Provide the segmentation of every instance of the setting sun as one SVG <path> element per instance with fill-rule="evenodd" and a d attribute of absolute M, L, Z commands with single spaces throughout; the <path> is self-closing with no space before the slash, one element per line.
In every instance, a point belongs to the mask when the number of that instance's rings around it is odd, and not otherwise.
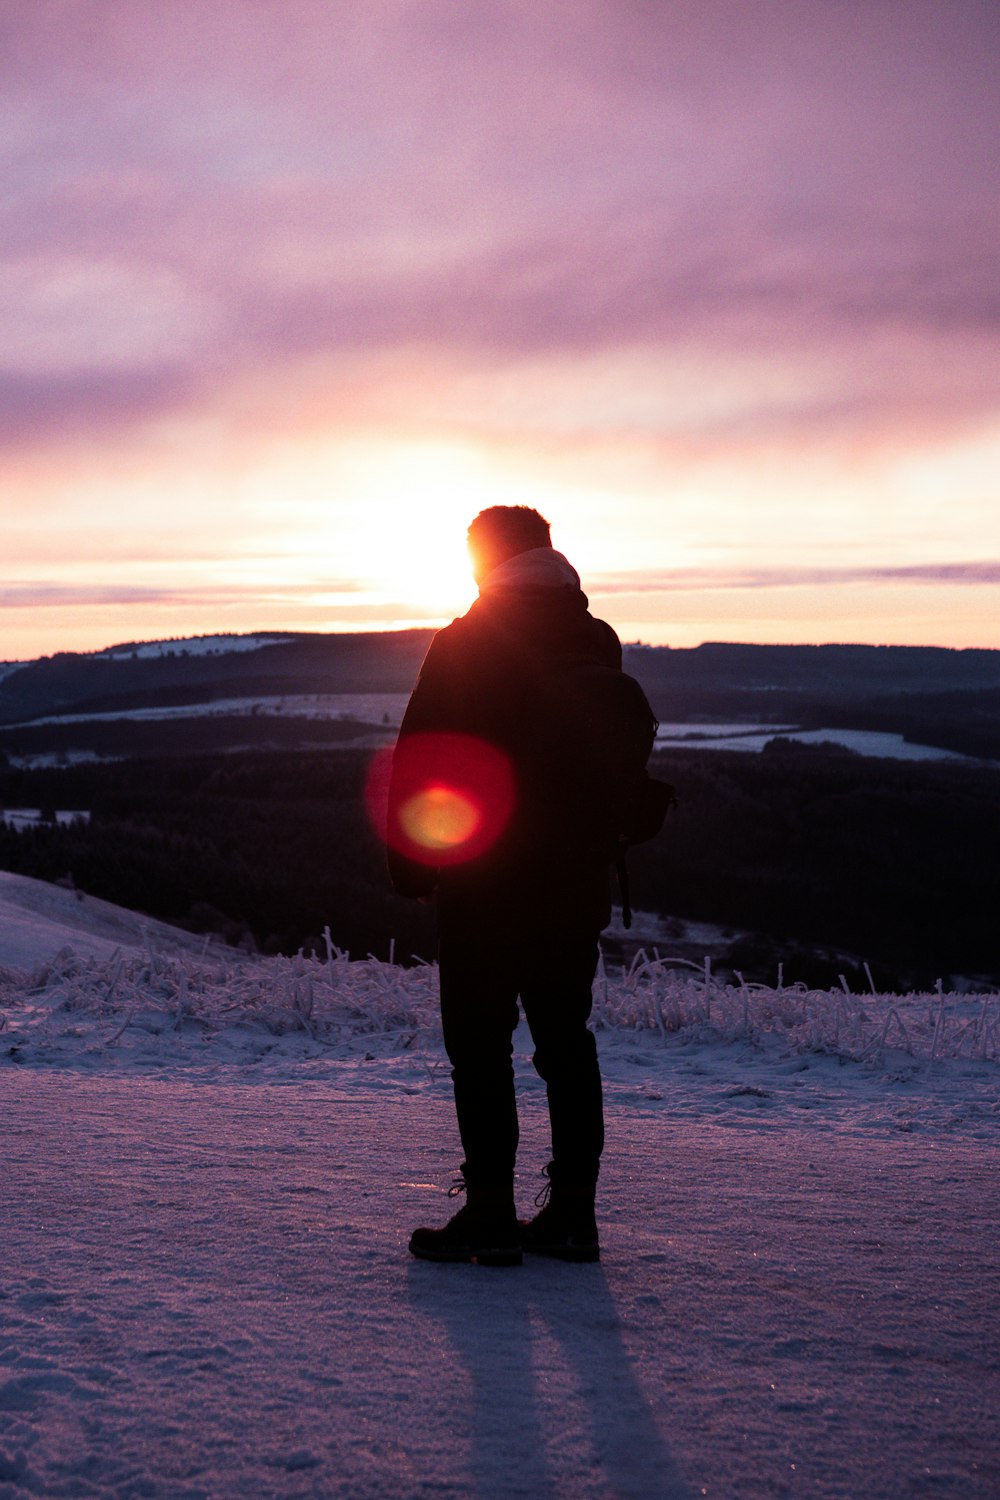
<path fill-rule="evenodd" d="M 355 444 L 350 452 L 334 455 L 339 518 L 347 506 L 349 525 L 339 527 L 328 548 L 331 560 L 347 560 L 357 583 L 357 596 L 373 606 L 445 620 L 466 609 L 476 593 L 465 543 L 467 526 L 477 511 L 495 503 L 511 503 L 516 499 L 490 469 L 488 457 L 470 447 L 431 442 L 392 443 Z"/>

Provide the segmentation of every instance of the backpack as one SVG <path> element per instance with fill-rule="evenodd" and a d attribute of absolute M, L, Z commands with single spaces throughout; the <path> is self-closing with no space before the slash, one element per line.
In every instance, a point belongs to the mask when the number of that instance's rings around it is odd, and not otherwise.
<path fill-rule="evenodd" d="M 621 894 L 624 927 L 630 927 L 632 917 L 626 855 L 630 846 L 647 841 L 657 835 L 677 797 L 671 784 L 651 778 L 646 768 L 659 726 L 641 684 L 630 674 L 589 657 L 551 658 L 539 670 L 532 702 L 531 732 L 535 812 L 548 837 L 582 858 L 615 864 Z"/>

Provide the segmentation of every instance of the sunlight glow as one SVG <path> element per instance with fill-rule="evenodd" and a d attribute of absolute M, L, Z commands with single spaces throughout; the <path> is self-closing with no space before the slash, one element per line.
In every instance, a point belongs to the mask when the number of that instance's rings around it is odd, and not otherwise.
<path fill-rule="evenodd" d="M 625 438 L 545 451 L 464 436 L 420 438 L 398 432 L 301 430 L 277 440 L 241 432 L 232 450 L 206 461 L 197 429 L 157 435 L 163 452 L 136 447 L 102 468 L 90 450 L 67 451 L 57 472 L 50 457 L 21 462 L 9 487 L 0 490 L 0 552 L 4 557 L 1 660 L 26 659 L 59 649 L 96 650 L 119 641 L 232 630 L 386 630 L 441 626 L 470 607 L 476 592 L 465 544 L 467 526 L 477 512 L 493 504 L 533 504 L 552 522 L 553 544 L 576 566 L 594 608 L 627 639 L 689 647 L 711 639 L 775 642 L 839 640 L 996 647 L 998 585 L 891 578 L 892 566 L 991 562 L 999 556 L 993 485 L 1000 436 L 989 423 L 957 439 L 855 450 L 850 461 L 817 452 L 737 452 L 687 461 Z M 733 571 L 795 573 L 813 566 L 831 572 L 822 586 L 783 586 L 781 579 L 733 589 Z M 862 567 L 891 570 L 863 584 L 855 580 Z"/>
<path fill-rule="evenodd" d="M 400 603 L 448 617 L 465 610 L 476 593 L 464 539 L 471 517 L 487 505 L 512 501 L 509 493 L 499 488 L 483 454 L 470 447 L 440 442 L 359 444 L 348 454 L 338 454 L 337 488 L 349 498 L 349 525 L 340 532 L 330 555 L 341 556 L 346 545 L 349 568 L 358 581 L 360 595 L 371 602 Z"/>

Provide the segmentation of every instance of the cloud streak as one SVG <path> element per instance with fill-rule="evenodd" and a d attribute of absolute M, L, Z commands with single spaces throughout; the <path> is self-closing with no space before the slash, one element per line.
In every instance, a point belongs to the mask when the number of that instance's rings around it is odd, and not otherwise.
<path fill-rule="evenodd" d="M 632 572 L 606 575 L 592 574 L 583 582 L 595 598 L 618 595 L 721 590 L 766 590 L 800 588 L 825 588 L 867 584 L 1000 585 L 1000 560 L 951 563 L 934 563 L 903 566 L 834 567 L 794 566 L 763 568 L 698 568 Z"/>
<path fill-rule="evenodd" d="M 24 582 L 0 587 L 0 610 L 90 607 L 154 606 L 175 605 L 180 608 L 241 604 L 249 607 L 278 599 L 309 603 L 317 599 L 349 600 L 364 590 L 354 579 L 318 582 L 281 583 L 273 587 L 238 584 L 145 585 L 89 584 L 53 581 Z M 372 606 L 349 606 L 370 610 Z"/>

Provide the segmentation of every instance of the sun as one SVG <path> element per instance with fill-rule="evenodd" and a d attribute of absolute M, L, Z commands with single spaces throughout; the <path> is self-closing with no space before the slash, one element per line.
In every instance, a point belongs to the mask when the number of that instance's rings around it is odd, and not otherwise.
<path fill-rule="evenodd" d="M 467 609 L 476 591 L 466 544 L 467 525 L 483 507 L 502 502 L 478 452 L 445 444 L 413 443 L 370 452 L 356 474 L 357 492 L 350 525 L 350 549 L 356 574 L 364 591 L 388 604 L 407 606 L 430 615 L 448 618 Z"/>
<path fill-rule="evenodd" d="M 374 540 L 374 548 L 369 557 L 372 585 L 392 602 L 408 604 L 443 615 L 452 615 L 467 608 L 475 592 L 470 563 L 465 544 L 465 532 L 471 516 L 460 518 L 426 498 L 413 498 L 404 509 L 388 514 L 386 527 Z"/>

